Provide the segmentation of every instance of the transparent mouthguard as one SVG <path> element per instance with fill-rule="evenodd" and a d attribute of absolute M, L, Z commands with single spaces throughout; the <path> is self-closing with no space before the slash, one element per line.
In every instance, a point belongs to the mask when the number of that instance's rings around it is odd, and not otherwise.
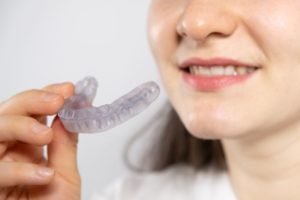
<path fill-rule="evenodd" d="M 58 113 L 58 115 L 66 129 L 71 132 L 90 133 L 95 133 L 104 131 L 112 128 L 128 120 L 147 108 L 158 96 L 160 92 L 159 86 L 154 82 L 147 82 L 137 87 L 131 91 L 112 102 L 111 104 L 107 104 L 96 107 L 92 106 L 92 103 L 96 95 L 98 85 L 97 80 L 93 77 L 87 77 L 75 84 L 75 94 L 68 99 L 66 101 L 62 109 Z"/>

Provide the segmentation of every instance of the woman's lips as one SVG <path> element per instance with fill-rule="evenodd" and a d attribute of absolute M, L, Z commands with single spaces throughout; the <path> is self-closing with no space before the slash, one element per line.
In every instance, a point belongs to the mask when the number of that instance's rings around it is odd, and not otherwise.
<path fill-rule="evenodd" d="M 246 80 L 252 76 L 252 75 L 257 72 L 254 72 L 250 74 L 241 75 L 229 76 L 223 75 L 225 76 L 216 76 L 206 77 L 208 76 L 195 75 L 184 72 L 182 75 L 184 82 L 193 88 L 197 90 L 209 92 L 207 91 L 214 91 L 219 90 L 232 85 L 240 83 Z"/>
<path fill-rule="evenodd" d="M 184 82 L 193 88 L 197 90 L 204 91 L 214 91 L 222 89 L 235 84 L 241 83 L 250 78 L 256 72 L 259 67 L 256 65 L 238 61 L 233 59 L 223 58 L 201 59 L 203 58 L 190 58 L 179 65 L 180 69 L 183 71 L 182 78 Z M 211 68 L 219 66 L 226 68 L 226 66 L 231 66 L 236 70 L 239 68 L 247 68 L 247 70 L 251 68 L 256 70 L 249 73 L 244 74 L 235 73 L 231 75 L 209 75 L 209 76 L 201 74 L 190 73 L 188 72 L 193 66 L 197 66 L 211 69 Z"/>
<path fill-rule="evenodd" d="M 229 65 L 237 66 L 254 67 L 252 66 L 260 67 L 257 65 L 244 62 L 233 59 L 227 58 L 217 57 L 209 59 L 205 59 L 196 57 L 192 57 L 192 58 L 187 59 L 180 63 L 179 66 L 182 69 L 184 69 L 194 65 L 201 66 L 211 67 L 212 66 L 227 66 Z"/>

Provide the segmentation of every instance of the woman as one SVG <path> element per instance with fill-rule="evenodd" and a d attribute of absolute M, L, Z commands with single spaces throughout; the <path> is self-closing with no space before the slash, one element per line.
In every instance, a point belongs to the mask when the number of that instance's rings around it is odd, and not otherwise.
<path fill-rule="evenodd" d="M 171 104 L 174 111 L 167 129 L 174 129 L 173 122 L 178 114 L 180 120 L 190 135 L 181 135 L 183 139 L 189 141 L 190 148 L 181 146 L 180 135 L 174 133 L 172 137 L 167 132 L 163 133 L 169 136 L 170 149 L 178 150 L 176 155 L 182 155 L 168 160 L 169 156 L 156 165 L 158 169 L 166 169 L 160 172 L 147 175 L 134 175 L 116 183 L 107 195 L 97 199 L 209 199 L 248 200 L 283 199 L 296 200 L 300 199 L 300 156 L 300 140 L 300 90 L 299 86 L 300 40 L 298 36 L 300 32 L 300 0 L 266 0 L 262 1 L 244 0 L 237 1 L 203 0 L 153 0 L 149 11 L 149 41 Z M 60 124 L 59 120 L 55 120 L 51 130 L 41 125 L 45 116 L 56 113 L 63 104 L 63 99 L 71 95 L 73 89 L 71 84 L 50 85 L 44 89 L 24 92 L 1 104 L 0 109 L 0 153 L 1 157 L 0 170 L 1 199 L 7 195 L 12 198 L 26 195 L 33 199 L 80 199 L 80 181 L 76 166 L 76 136 L 67 134 Z M 48 144 L 48 161 L 44 162 L 39 145 Z M 190 149 L 181 154 L 178 149 Z M 176 131 L 183 127 L 177 124 Z M 57 152 L 65 152 L 63 156 Z M 191 170 L 193 165 L 197 170 Z"/>

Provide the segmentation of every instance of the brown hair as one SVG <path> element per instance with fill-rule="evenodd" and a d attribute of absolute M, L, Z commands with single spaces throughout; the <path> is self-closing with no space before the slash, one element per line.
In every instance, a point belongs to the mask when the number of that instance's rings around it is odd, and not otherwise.
<path fill-rule="evenodd" d="M 158 171 L 163 170 L 170 166 L 178 164 L 186 164 L 191 166 L 195 169 L 213 168 L 219 171 L 226 168 L 225 160 L 222 146 L 219 140 L 209 140 L 199 139 L 190 134 L 184 126 L 178 115 L 169 103 L 167 103 L 163 110 L 156 115 L 154 117 L 142 130 L 154 130 L 150 128 L 155 127 L 154 131 L 158 133 L 158 137 L 151 141 L 149 146 L 143 154 L 138 165 L 133 165 L 129 158 L 129 151 L 136 142 L 143 134 L 138 133 L 135 137 L 130 140 L 125 152 L 125 162 L 129 168 L 135 171 L 144 171 L 151 170 Z M 153 135 L 153 131 L 146 131 L 148 133 Z"/>

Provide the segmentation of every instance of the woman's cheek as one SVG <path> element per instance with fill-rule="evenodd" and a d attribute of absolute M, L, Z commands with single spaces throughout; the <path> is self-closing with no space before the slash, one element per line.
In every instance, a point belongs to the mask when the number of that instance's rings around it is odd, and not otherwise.
<path fill-rule="evenodd" d="M 172 56 L 174 56 L 175 52 L 178 47 L 178 35 L 176 29 L 176 27 L 182 13 L 183 6 L 181 6 L 182 2 L 185 2 L 185 0 L 154 0 L 151 5 L 149 9 L 148 22 L 148 38 L 152 52 L 159 63 L 170 63 L 172 60 Z"/>

